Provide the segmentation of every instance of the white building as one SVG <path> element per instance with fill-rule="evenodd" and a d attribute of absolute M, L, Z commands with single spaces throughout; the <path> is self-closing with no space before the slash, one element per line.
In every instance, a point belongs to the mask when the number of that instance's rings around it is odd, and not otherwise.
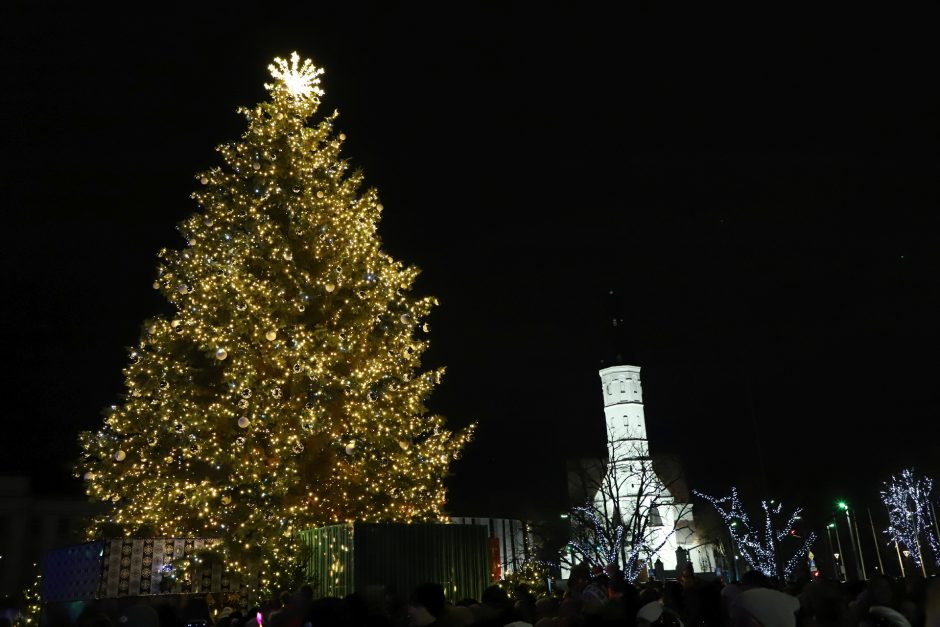
<path fill-rule="evenodd" d="M 679 463 L 665 459 L 653 459 L 650 455 L 645 418 L 639 366 L 619 365 L 600 370 L 607 434 L 607 459 L 593 464 L 581 462 L 578 467 L 582 481 L 588 481 L 581 489 L 582 496 L 593 501 L 596 509 L 611 516 L 617 511 L 621 520 L 628 521 L 637 509 L 648 519 L 645 545 L 658 550 L 654 554 L 641 556 L 648 559 L 650 574 L 657 559 L 661 561 L 667 577 L 681 567 L 680 561 L 690 561 L 695 572 L 713 572 L 715 564 L 712 547 L 702 543 L 695 532 L 692 508 Z"/>
<path fill-rule="evenodd" d="M 521 520 L 498 518 L 462 517 L 452 517 L 451 522 L 458 524 L 472 524 L 486 526 L 488 535 L 491 578 L 494 582 L 516 572 L 524 565 L 534 558 L 538 548 L 536 539 L 532 534 L 528 523 Z"/>

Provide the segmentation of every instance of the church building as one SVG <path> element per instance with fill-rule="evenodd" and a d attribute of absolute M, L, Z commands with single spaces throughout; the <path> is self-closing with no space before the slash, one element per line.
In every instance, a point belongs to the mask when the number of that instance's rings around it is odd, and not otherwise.
<path fill-rule="evenodd" d="M 650 568 L 658 559 L 666 572 L 681 570 L 685 561 L 689 561 L 696 572 L 713 572 L 714 560 L 710 544 L 701 544 L 695 531 L 692 505 L 681 467 L 675 460 L 651 457 L 647 433 L 639 366 L 619 365 L 600 370 L 607 434 L 607 455 L 605 475 L 615 474 L 617 481 L 603 480 L 593 498 L 598 511 L 618 512 L 621 519 L 629 520 L 639 508 L 639 515 L 648 517 L 645 544 L 658 549 L 649 558 Z"/>
<path fill-rule="evenodd" d="M 591 502 L 594 514 L 607 528 L 607 535 L 612 537 L 619 524 L 624 526 L 623 542 L 615 558 L 622 569 L 633 545 L 642 546 L 639 558 L 646 562 L 649 576 L 674 577 L 689 562 L 696 573 L 713 573 L 715 568 L 714 548 L 696 533 L 691 498 L 678 457 L 650 453 L 644 409 L 643 392 L 639 366 L 629 365 L 623 356 L 627 345 L 626 327 L 620 313 L 625 309 L 612 289 L 607 298 L 608 325 L 604 340 L 605 367 L 599 370 L 606 429 L 606 456 L 602 459 L 569 460 L 569 497 L 575 506 Z M 573 541 L 579 530 L 573 516 Z M 568 561 L 578 562 L 577 554 L 571 553 Z"/>

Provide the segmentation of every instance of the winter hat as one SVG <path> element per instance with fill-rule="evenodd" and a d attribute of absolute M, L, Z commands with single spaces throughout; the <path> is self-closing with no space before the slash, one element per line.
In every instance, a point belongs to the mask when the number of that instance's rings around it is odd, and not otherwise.
<path fill-rule="evenodd" d="M 591 583 L 582 591 L 581 596 L 583 606 L 582 611 L 587 614 L 591 614 L 599 612 L 608 599 L 606 588 L 602 588 L 595 583 Z"/>
<path fill-rule="evenodd" d="M 764 627 L 796 627 L 796 619 L 795 614 L 800 608 L 799 600 L 792 596 L 769 588 L 755 588 L 739 593 L 732 607 L 732 612 L 743 612 L 750 616 Z"/>
<path fill-rule="evenodd" d="M 884 606 L 872 606 L 869 610 L 869 615 L 876 620 L 872 621 L 877 625 L 885 625 L 889 627 L 912 627 L 906 617 L 899 612 L 891 608 Z"/>
<path fill-rule="evenodd" d="M 636 615 L 638 625 L 648 625 L 657 621 L 663 615 L 663 605 L 658 601 L 653 601 L 642 606 Z"/>

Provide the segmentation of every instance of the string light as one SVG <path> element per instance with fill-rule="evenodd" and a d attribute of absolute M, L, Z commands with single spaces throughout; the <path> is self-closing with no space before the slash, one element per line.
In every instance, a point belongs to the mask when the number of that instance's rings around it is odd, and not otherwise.
<path fill-rule="evenodd" d="M 926 539 L 936 562 L 940 565 L 940 546 L 932 525 L 931 496 L 933 484 L 929 477 L 916 475 L 912 469 L 903 469 L 899 476 L 892 475 L 891 479 L 884 483 L 885 489 L 881 491 L 881 496 L 889 514 L 889 526 L 885 533 L 894 541 L 904 546 L 910 553 L 911 558 L 918 567 L 922 566 L 923 558 L 921 540 Z"/>
<path fill-rule="evenodd" d="M 651 558 L 646 556 L 656 555 L 676 532 L 675 528 L 661 535 L 654 544 L 649 541 L 654 534 L 647 533 L 649 513 L 644 518 L 633 531 L 635 536 L 626 546 L 624 536 L 628 530 L 622 523 L 614 524 L 608 521 L 590 504 L 572 509 L 572 515 L 576 523 L 575 528 L 581 537 L 570 541 L 568 545 L 578 556 L 582 562 L 590 567 L 599 566 L 617 565 L 622 552 L 626 552 L 622 569 L 623 575 L 626 581 L 633 582 L 639 577 Z"/>
<path fill-rule="evenodd" d="M 176 310 L 173 316 L 149 319 L 124 371 L 127 394 L 123 404 L 110 407 L 101 429 L 80 434 L 82 454 L 75 472 L 85 478 L 89 497 L 114 504 L 109 513 L 92 521 L 87 534 L 92 538 L 110 534 L 215 538 L 229 570 L 270 590 L 291 582 L 303 551 L 296 534 L 304 529 L 348 520 L 416 522 L 443 521 L 448 467 L 472 436 L 473 426 L 455 434 L 423 405 L 445 370 L 420 372 L 420 358 L 429 341 L 415 334 L 438 300 L 410 295 L 418 270 L 383 253 L 376 229 L 382 208 L 376 189 L 362 189 L 363 174 L 349 171 L 334 130 L 336 112 L 309 124 L 319 104 L 321 70 L 294 52 L 290 62 L 275 58 L 268 101 L 244 110 L 249 126 L 240 140 L 219 146 L 223 165 L 196 174 L 198 211 L 180 225 L 186 247 L 160 250 L 156 286 Z"/>
<path fill-rule="evenodd" d="M 511 598 L 519 588 L 524 587 L 531 593 L 539 596 L 547 592 L 551 566 L 548 563 L 533 559 L 529 559 L 522 562 L 513 572 L 506 575 L 496 584 L 503 588 Z"/>
<path fill-rule="evenodd" d="M 809 552 L 816 537 L 812 532 L 805 538 L 800 546 L 785 563 L 780 565 L 778 551 L 781 542 L 788 537 L 789 531 L 800 517 L 801 508 L 797 508 L 786 520 L 785 525 L 774 525 L 774 520 L 779 520 L 782 513 L 782 503 L 761 501 L 761 507 L 764 513 L 763 528 L 752 524 L 738 496 L 737 490 L 733 486 L 730 497 L 716 498 L 694 490 L 693 493 L 709 502 L 722 518 L 734 540 L 738 550 L 751 567 L 770 577 L 776 577 L 781 572 L 784 578 L 789 578 L 803 556 Z"/>
<path fill-rule="evenodd" d="M 37 574 L 32 583 L 23 593 L 23 600 L 24 604 L 14 625 L 39 625 L 41 620 L 42 614 L 41 590 L 42 586 L 42 574 Z M 33 564 L 34 568 L 38 565 Z"/>

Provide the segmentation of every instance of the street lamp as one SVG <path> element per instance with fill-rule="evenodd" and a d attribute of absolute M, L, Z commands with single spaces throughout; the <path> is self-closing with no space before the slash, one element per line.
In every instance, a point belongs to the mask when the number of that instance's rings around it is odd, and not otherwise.
<path fill-rule="evenodd" d="M 844 552 L 841 543 L 841 537 L 839 533 L 838 527 L 834 520 L 830 524 L 830 526 L 834 531 L 836 539 L 838 550 L 840 554 L 844 554 Z M 843 580 L 847 580 L 847 574 L 845 571 L 845 566 L 843 561 L 840 565 L 843 575 Z"/>
<path fill-rule="evenodd" d="M 852 522 L 850 515 L 849 507 L 846 501 L 842 500 L 837 502 L 837 507 L 845 512 L 850 540 L 851 546 L 855 557 L 857 573 L 861 580 L 867 580 L 867 575 L 864 564 L 864 560 L 861 551 L 861 546 L 856 544 L 856 538 L 857 534 L 853 533 Z"/>
<path fill-rule="evenodd" d="M 836 575 L 836 579 L 839 581 L 845 581 L 843 570 L 837 560 L 839 554 L 834 551 L 832 540 L 832 529 L 835 528 L 835 523 L 830 522 L 826 527 L 826 531 L 830 548 L 830 554 L 834 556 L 833 564 L 833 568 Z"/>
<path fill-rule="evenodd" d="M 868 515 L 873 539 L 876 550 L 876 555 L 878 559 L 878 569 L 881 574 L 885 574 L 884 567 L 880 550 L 878 537 L 876 533 L 874 525 L 870 508 L 866 508 Z"/>
<path fill-rule="evenodd" d="M 738 525 L 738 520 L 731 520 L 730 525 L 729 535 L 731 542 L 731 546 L 732 554 L 734 558 L 732 563 L 735 581 L 740 581 L 740 578 L 737 563 L 739 557 L 737 554 L 737 547 L 734 538 L 734 528 Z"/>

